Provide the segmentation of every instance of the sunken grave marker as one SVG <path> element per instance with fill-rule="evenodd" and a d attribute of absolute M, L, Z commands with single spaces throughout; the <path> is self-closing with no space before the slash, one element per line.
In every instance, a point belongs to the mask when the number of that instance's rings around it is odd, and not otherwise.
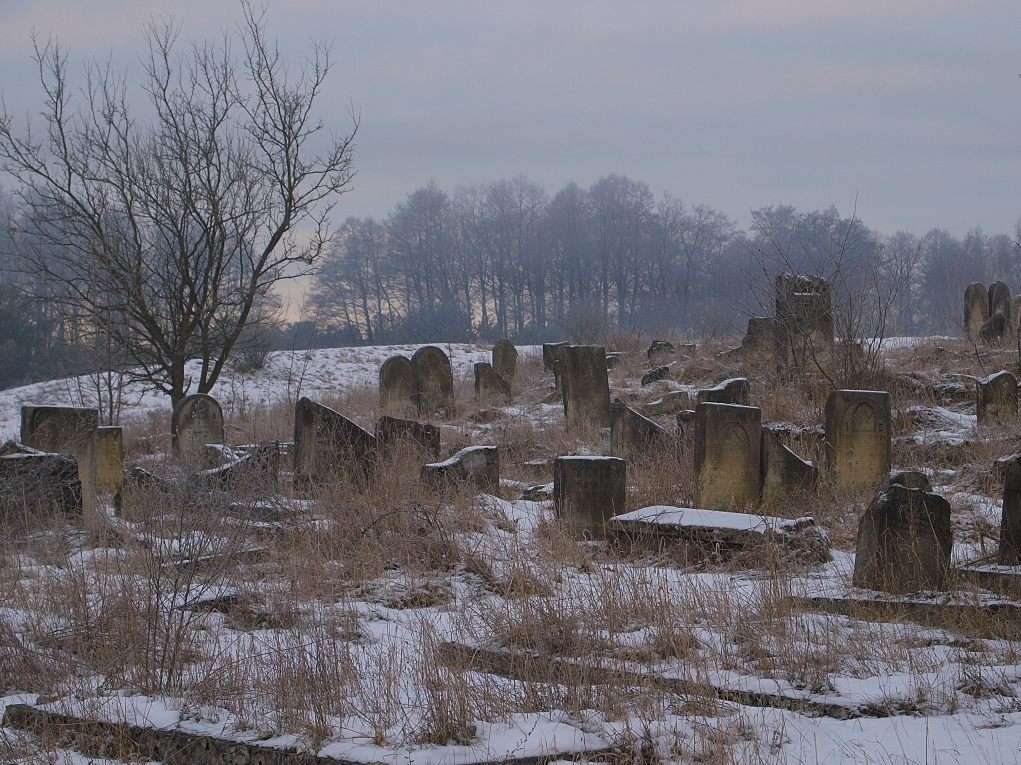
<path fill-rule="evenodd" d="M 175 456 L 194 463 L 205 462 L 207 458 L 206 444 L 224 444 L 224 420 L 221 406 L 215 398 L 203 393 L 195 393 L 182 398 L 173 409 L 171 423 L 173 449 Z"/>
<path fill-rule="evenodd" d="M 978 424 L 984 424 L 1000 419 L 1017 416 L 1018 412 L 1018 387 L 1016 378 L 1009 371 L 1001 371 L 976 381 L 976 408 L 977 420 Z"/>
<path fill-rule="evenodd" d="M 498 490 L 500 477 L 499 447 L 495 446 L 473 446 L 464 448 L 448 459 L 442 462 L 426 464 L 421 468 L 421 477 L 424 483 L 437 490 L 465 484 L 473 484 L 478 491 L 492 493 Z"/>
<path fill-rule="evenodd" d="M 511 403 L 511 388 L 509 383 L 495 371 L 492 365 L 486 362 L 478 362 L 474 364 L 475 384 L 475 397 L 476 403 L 483 406 L 488 405 L 505 405 Z"/>

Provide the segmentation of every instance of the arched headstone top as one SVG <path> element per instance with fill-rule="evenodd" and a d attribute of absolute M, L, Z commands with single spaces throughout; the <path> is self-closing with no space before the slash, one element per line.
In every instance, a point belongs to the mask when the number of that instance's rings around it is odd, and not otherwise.
<path fill-rule="evenodd" d="M 195 393 L 184 397 L 176 404 L 172 412 L 171 427 L 175 454 L 179 456 L 204 458 L 205 444 L 224 444 L 224 422 L 222 409 L 218 401 L 210 395 L 202 393 Z"/>

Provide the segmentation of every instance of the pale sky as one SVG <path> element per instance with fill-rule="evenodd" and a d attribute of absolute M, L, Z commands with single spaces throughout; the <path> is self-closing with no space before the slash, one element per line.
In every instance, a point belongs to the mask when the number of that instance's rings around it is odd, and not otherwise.
<path fill-rule="evenodd" d="M 362 115 L 354 161 L 359 175 L 337 209 L 338 223 L 349 214 L 383 216 L 409 193 L 433 179 L 450 193 L 460 183 L 488 181 L 524 173 L 552 193 L 571 180 L 586 187 L 606 173 L 621 172 L 689 202 L 709 204 L 747 226 L 750 210 L 773 204 L 792 204 L 804 212 L 834 205 L 847 216 L 854 207 L 865 224 L 889 234 L 900 228 L 920 235 L 936 225 L 960 236 L 976 225 L 988 233 L 1011 232 L 1021 209 L 1021 0 L 687 0 L 587 2 L 322 0 L 272 1 L 269 8 L 270 26 L 290 60 L 300 61 L 310 36 L 332 40 L 334 65 L 320 113 L 341 132 L 350 129 L 349 104 Z M 0 84 L 8 109 L 20 115 L 42 103 L 31 59 L 30 33 L 53 34 L 71 53 L 72 64 L 96 56 L 138 75 L 143 26 L 153 14 L 181 20 L 185 37 L 212 37 L 241 16 L 233 0 L 104 1 L 0 0 Z"/>

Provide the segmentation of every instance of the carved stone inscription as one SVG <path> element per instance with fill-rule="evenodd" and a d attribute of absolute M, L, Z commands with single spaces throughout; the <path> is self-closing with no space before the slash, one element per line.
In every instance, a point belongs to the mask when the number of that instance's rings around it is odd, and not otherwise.
<path fill-rule="evenodd" d="M 891 467 L 891 409 L 889 392 L 878 391 L 837 390 L 830 393 L 826 406 L 825 431 L 825 453 L 833 481 L 839 488 L 850 491 L 874 490 L 886 480 Z"/>
<path fill-rule="evenodd" d="M 706 509 L 726 509 L 734 505 L 754 506 L 758 504 L 760 483 L 761 412 L 758 408 L 727 404 L 701 403 L 695 408 L 695 442 L 696 506 Z"/>
<path fill-rule="evenodd" d="M 605 534 L 605 523 L 612 517 L 625 511 L 626 485 L 626 464 L 623 459 L 611 457 L 564 456 L 554 459 L 554 485 L 553 502 L 558 517 L 568 521 L 576 534 L 581 537 L 602 538 Z"/>
<path fill-rule="evenodd" d="M 174 454 L 186 460 L 204 461 L 206 453 L 205 444 L 224 444 L 224 430 L 222 409 L 216 399 L 206 394 L 197 393 L 187 396 L 180 400 L 173 410 L 171 424 Z"/>

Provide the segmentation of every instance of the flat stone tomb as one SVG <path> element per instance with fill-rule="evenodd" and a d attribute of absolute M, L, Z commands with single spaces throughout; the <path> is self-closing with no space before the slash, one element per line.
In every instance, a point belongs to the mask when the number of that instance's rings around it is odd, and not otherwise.
<path fill-rule="evenodd" d="M 492 365 L 486 362 L 478 362 L 474 364 L 475 384 L 475 397 L 476 403 L 483 406 L 490 405 L 505 405 L 511 403 L 511 386 L 504 378 L 495 371 Z"/>
<path fill-rule="evenodd" d="M 986 288 L 983 284 L 975 282 L 966 287 L 964 298 L 964 326 L 967 337 L 974 341 L 978 340 L 981 327 L 989 318 L 989 296 Z"/>
<path fill-rule="evenodd" d="M 605 348 L 597 346 L 569 346 L 564 349 L 561 370 L 563 401 L 566 422 L 568 429 L 585 427 L 600 428 L 610 426 L 610 409 L 609 386 L 605 358 Z"/>
<path fill-rule="evenodd" d="M 199 463 L 206 463 L 206 444 L 224 444 L 224 419 L 220 403 L 211 396 L 201 393 L 187 395 L 177 403 L 172 412 L 171 425 L 174 454 L 184 460 Z"/>
<path fill-rule="evenodd" d="M 1018 413 L 1018 386 L 1016 378 L 1009 371 L 1002 371 L 976 381 L 976 411 L 978 423 L 983 424 L 1002 418 L 1015 417 Z"/>
<path fill-rule="evenodd" d="M 453 406 L 453 379 L 451 366 L 448 356 L 437 346 L 424 346 L 416 351 L 411 360 L 415 370 L 418 386 L 418 406 L 420 414 L 429 415 L 451 412 Z"/>
<path fill-rule="evenodd" d="M 782 541 L 807 528 L 815 526 L 814 518 L 808 517 L 785 519 L 748 513 L 741 513 L 669 506 L 651 506 L 616 516 L 609 521 L 609 528 L 633 537 L 641 536 L 685 539 L 737 548 L 756 546 L 768 541 Z"/>
<path fill-rule="evenodd" d="M 508 385 L 512 387 L 517 365 L 518 353 L 514 345 L 506 338 L 500 338 L 494 345 L 492 353 L 492 366 L 495 371 Z"/>
<path fill-rule="evenodd" d="M 838 390 L 830 393 L 826 404 L 825 427 L 825 451 L 829 468 L 835 484 L 843 490 L 875 490 L 887 477 L 891 468 L 891 409 L 889 393 L 881 391 Z"/>
<path fill-rule="evenodd" d="M 89 408 L 42 406 L 23 406 L 21 410 L 21 442 L 27 446 L 45 452 L 71 455 L 77 463 L 78 476 L 81 483 L 81 507 L 88 521 L 95 509 L 96 502 L 97 434 L 99 418 L 98 410 Z"/>
<path fill-rule="evenodd" d="M 97 466 L 96 485 L 97 491 L 115 494 L 123 486 L 123 429 L 119 426 L 102 426 L 97 429 Z"/>
<path fill-rule="evenodd" d="M 418 382 L 415 368 L 411 360 L 404 356 L 398 355 L 386 359 L 380 367 L 379 374 L 379 391 L 381 408 L 385 410 L 394 409 L 410 411 L 418 411 Z"/>
<path fill-rule="evenodd" d="M 341 472 L 355 470 L 364 471 L 369 468 L 375 456 L 376 440 L 374 435 L 334 410 L 304 397 L 298 401 L 295 410 L 294 443 L 294 471 L 296 479 L 303 482 L 334 476 Z"/>
<path fill-rule="evenodd" d="M 695 444 L 694 457 L 696 477 L 696 506 L 713 510 L 729 508 L 734 505 L 753 506 L 758 505 L 760 486 L 761 409 L 730 404 L 700 403 L 695 408 Z"/>
<path fill-rule="evenodd" d="M 422 467 L 421 474 L 423 482 L 435 489 L 439 490 L 469 483 L 479 491 L 493 493 L 499 488 L 500 469 L 499 448 L 495 446 L 472 446 L 461 450 L 443 462 L 426 464 Z"/>
<path fill-rule="evenodd" d="M 554 479 L 553 502 L 558 517 L 567 520 L 577 536 L 591 538 L 604 538 L 607 520 L 624 511 L 626 495 L 626 463 L 624 459 L 612 457 L 582 456 L 561 456 L 554 459 Z"/>

